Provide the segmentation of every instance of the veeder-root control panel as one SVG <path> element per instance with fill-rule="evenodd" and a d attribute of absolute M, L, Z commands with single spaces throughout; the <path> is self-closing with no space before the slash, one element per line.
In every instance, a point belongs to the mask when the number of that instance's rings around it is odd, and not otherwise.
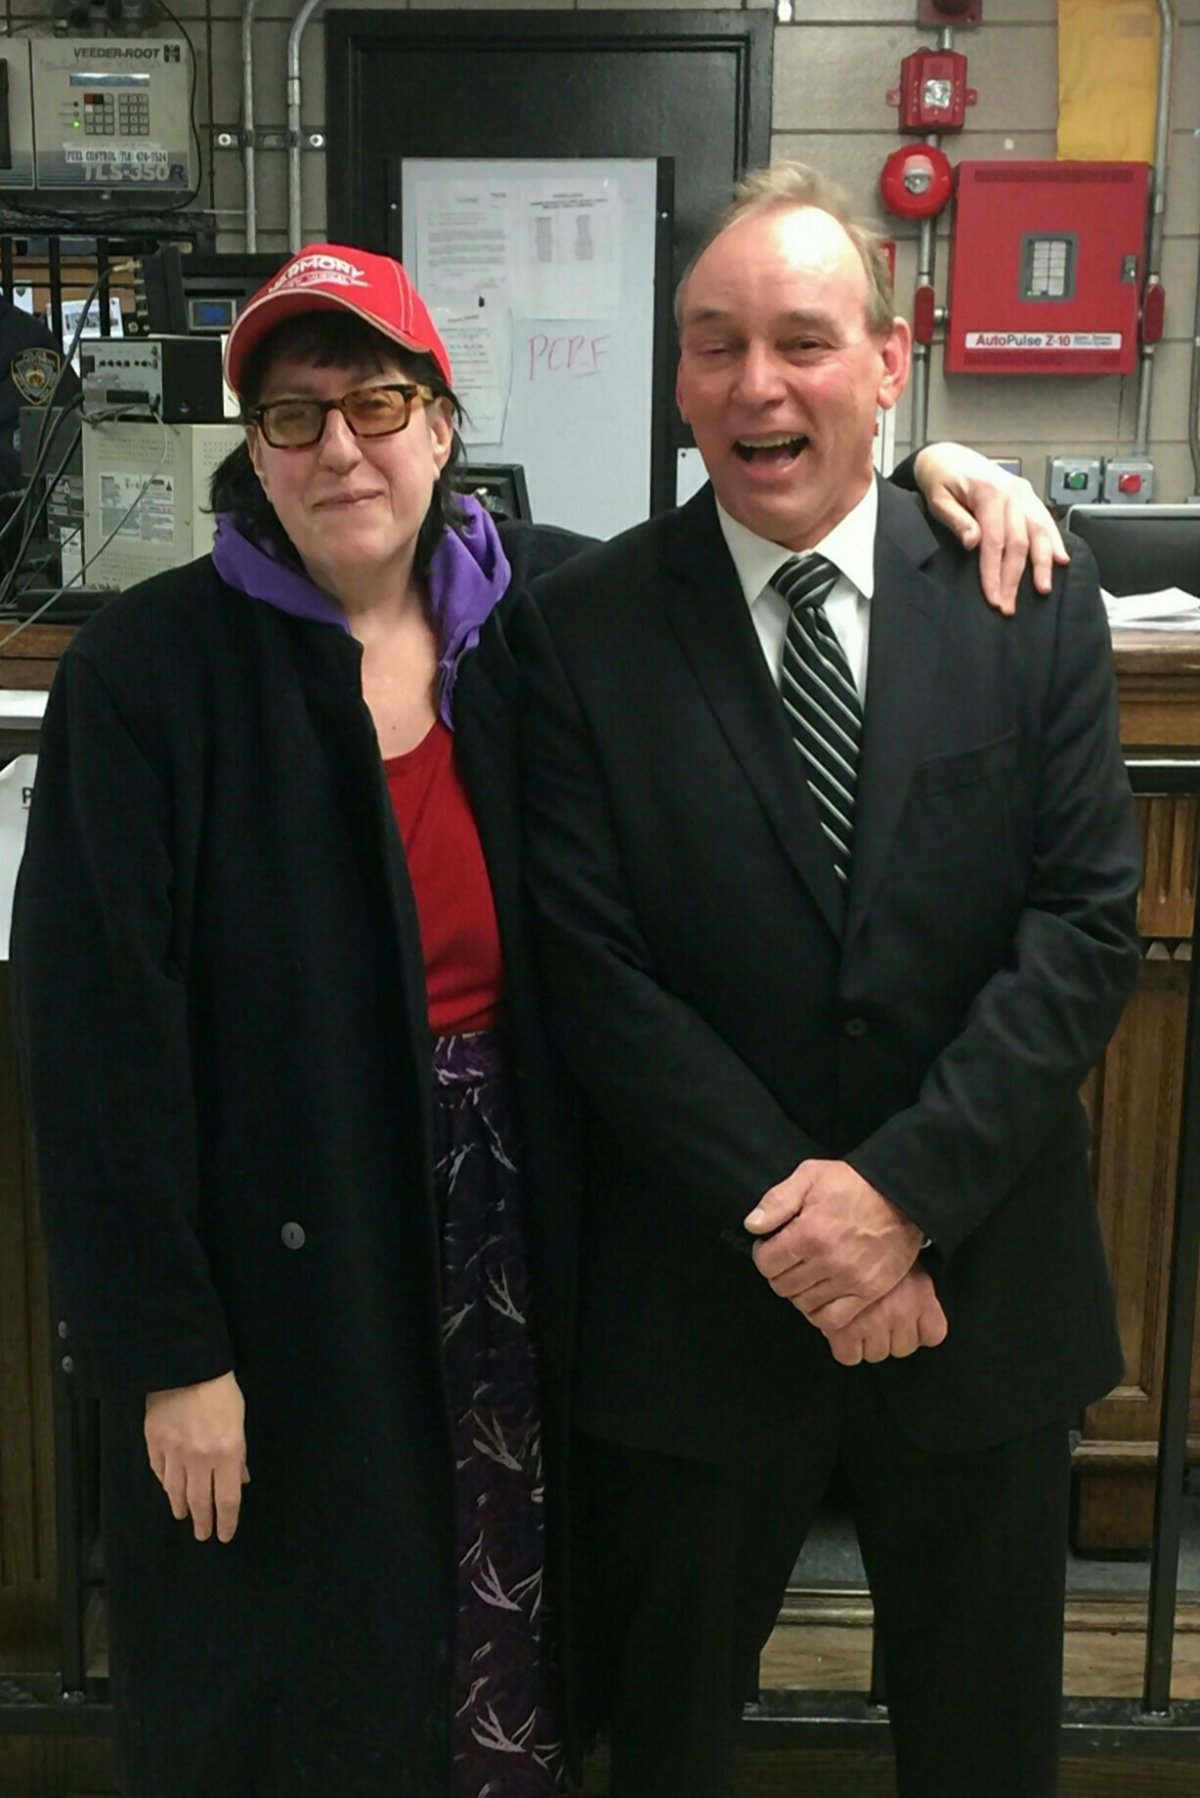
<path fill-rule="evenodd" d="M 77 204 L 121 202 L 141 209 L 192 191 L 196 184 L 189 106 L 191 61 L 187 43 L 174 39 L 82 39 L 44 37 L 0 42 L 0 192 L 40 193 Z"/>

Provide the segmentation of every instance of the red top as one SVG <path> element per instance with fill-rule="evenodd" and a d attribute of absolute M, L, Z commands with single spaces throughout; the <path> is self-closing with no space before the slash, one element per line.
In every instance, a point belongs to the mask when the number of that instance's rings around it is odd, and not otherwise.
<path fill-rule="evenodd" d="M 502 987 L 500 944 L 492 894 L 478 832 L 454 757 L 452 733 L 439 718 L 415 749 L 383 761 L 387 786 L 405 849 L 418 913 L 426 974 L 430 1029 L 437 1036 L 492 1028 L 497 1020 Z"/>

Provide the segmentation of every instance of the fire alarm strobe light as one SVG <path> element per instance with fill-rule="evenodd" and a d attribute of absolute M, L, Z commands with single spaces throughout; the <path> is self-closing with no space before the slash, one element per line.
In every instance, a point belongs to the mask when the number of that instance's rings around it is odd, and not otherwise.
<path fill-rule="evenodd" d="M 965 123 L 965 109 L 977 101 L 977 91 L 967 85 L 967 58 L 960 53 L 923 48 L 902 59 L 900 86 L 889 90 L 886 97 L 889 105 L 899 106 L 901 131 L 918 134 L 935 131 L 961 130 Z"/>
<path fill-rule="evenodd" d="M 914 219 L 933 217 L 942 210 L 950 198 L 953 182 L 952 166 L 943 151 L 933 146 L 924 144 L 910 144 L 897 149 L 886 159 L 881 176 L 880 189 L 882 198 L 889 211 L 903 218 Z"/>

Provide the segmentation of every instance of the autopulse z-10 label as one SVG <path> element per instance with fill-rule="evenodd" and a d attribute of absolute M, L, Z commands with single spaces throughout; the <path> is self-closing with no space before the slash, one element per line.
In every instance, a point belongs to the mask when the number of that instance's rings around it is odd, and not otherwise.
<path fill-rule="evenodd" d="M 1120 349 L 1123 341 L 1121 333 L 1099 332 L 1080 332 L 979 331 L 965 333 L 966 350 L 1016 351 L 1083 351 Z"/>

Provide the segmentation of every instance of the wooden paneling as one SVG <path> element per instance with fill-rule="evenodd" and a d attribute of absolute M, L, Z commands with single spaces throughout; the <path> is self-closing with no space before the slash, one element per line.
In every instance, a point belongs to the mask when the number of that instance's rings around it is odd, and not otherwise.
<path fill-rule="evenodd" d="M 1126 746 L 1143 751 L 1159 748 L 1193 748 L 1197 746 L 1198 703 L 1200 699 L 1200 642 L 1193 634 L 1122 632 L 1115 652 L 1121 708 L 1122 739 Z"/>
<path fill-rule="evenodd" d="M 35 1215 L 28 1141 L 22 1118 L 10 1006 L 8 965 L 0 962 L 0 1661 L 9 1666 L 38 1664 L 52 1633 L 55 1596 L 52 1439 L 50 1417 L 50 1329 L 43 1252 Z"/>
<path fill-rule="evenodd" d="M 44 690 L 50 688 L 58 658 L 74 633 L 70 627 L 32 625 L 26 628 L 5 623 L 0 626 L 0 687 L 27 690 Z"/>
<path fill-rule="evenodd" d="M 0 1798 L 110 1798 L 118 1789 L 112 1769 L 112 1750 L 108 1740 L 48 1738 L 8 1738 L 0 1735 Z"/>
<path fill-rule="evenodd" d="M 742 1752 L 737 1761 L 736 1790 L 740 1798 L 836 1798 L 896 1798 L 896 1787 L 890 1759 L 879 1755 L 833 1753 L 798 1749 L 781 1752 Z M 1067 1761 L 1064 1766 L 1061 1789 L 1064 1798 L 1195 1798 L 1197 1781 L 1195 1764 L 1105 1759 Z M 582 1798 L 606 1798 L 609 1791 L 604 1758 L 598 1755 L 588 1768 Z"/>
<path fill-rule="evenodd" d="M 790 1592 L 761 1661 L 761 1683 L 764 1689 L 866 1691 L 870 1682 L 872 1641 L 872 1609 L 866 1592 Z M 1083 1593 L 1068 1598 L 1064 1650 L 1064 1694 L 1070 1697 L 1137 1698 L 1143 1689 L 1145 1653 L 1145 1602 L 1136 1596 Z M 1200 1700 L 1200 1600 L 1193 1596 L 1180 1599 L 1177 1613 L 1171 1694 L 1175 1700 Z"/>
<path fill-rule="evenodd" d="M 1085 1414 L 1076 1467 L 1075 1541 L 1081 1552 L 1135 1552 L 1147 1549 L 1152 1536 L 1154 1471 L 1160 1410 L 1167 1295 L 1195 915 L 1197 853 L 1200 842 L 1200 800 L 1145 797 L 1137 802 L 1146 870 L 1138 920 L 1146 946 L 1138 985 L 1090 1088 L 1097 1197 L 1113 1278 L 1127 1371 L 1123 1384 Z M 1123 743 L 1138 754 L 1200 747 L 1200 642 L 1182 634 L 1123 633 L 1116 653 Z M 1200 1442 L 1200 1335 L 1198 1329 L 1191 1384 L 1190 1441 Z"/>
<path fill-rule="evenodd" d="M 1198 834 L 1200 830 L 1200 799 L 1149 798 L 1138 801 L 1144 863 L 1144 880 L 1139 906 L 1139 927 L 1145 938 L 1190 939 L 1193 933 Z"/>

